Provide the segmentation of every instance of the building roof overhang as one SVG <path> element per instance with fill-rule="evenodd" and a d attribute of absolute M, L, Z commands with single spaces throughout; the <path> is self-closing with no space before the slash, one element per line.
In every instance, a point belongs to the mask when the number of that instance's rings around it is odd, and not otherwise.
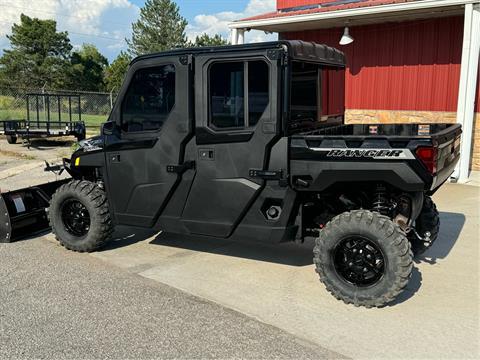
<path fill-rule="evenodd" d="M 343 6 L 332 8 L 320 8 L 288 12 L 279 11 L 260 15 L 229 23 L 231 29 L 262 30 L 268 32 L 280 32 L 310 30 L 345 26 L 347 23 L 352 26 L 421 19 L 460 15 L 464 14 L 464 4 L 480 3 L 480 0 L 380 0 L 371 0 L 358 3 L 353 6 Z"/>

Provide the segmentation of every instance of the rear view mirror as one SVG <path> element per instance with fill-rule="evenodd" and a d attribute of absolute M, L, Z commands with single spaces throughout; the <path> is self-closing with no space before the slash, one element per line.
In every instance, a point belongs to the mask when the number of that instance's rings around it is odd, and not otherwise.
<path fill-rule="evenodd" d="M 102 132 L 101 130 L 102 135 L 109 135 L 113 134 L 113 132 L 115 128 L 115 122 L 107 122 L 102 124 Z"/>

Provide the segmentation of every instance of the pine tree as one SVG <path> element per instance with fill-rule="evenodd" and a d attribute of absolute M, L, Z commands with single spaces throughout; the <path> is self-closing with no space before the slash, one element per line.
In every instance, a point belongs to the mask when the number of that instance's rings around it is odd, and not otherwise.
<path fill-rule="evenodd" d="M 13 24 L 11 35 L 7 35 L 11 45 L 11 48 L 4 51 L 3 55 L 0 59 L 0 84 L 7 86 L 12 85 L 24 87 L 41 87 L 45 85 L 50 88 L 60 88 L 64 87 L 65 75 L 68 69 L 70 53 L 72 48 L 67 32 L 58 32 L 56 28 L 56 22 L 53 20 L 42 20 L 35 18 L 31 18 L 23 14 L 20 16 L 20 24 Z"/>
<path fill-rule="evenodd" d="M 197 36 L 196 37 L 195 42 L 189 44 L 189 46 L 197 47 L 216 46 L 228 45 L 229 41 L 224 38 L 221 35 L 217 34 L 213 35 L 215 36 L 211 36 L 205 33 L 201 34 L 203 35 Z"/>
<path fill-rule="evenodd" d="M 185 31 L 188 22 L 180 15 L 178 4 L 170 0 L 147 0 L 140 12 L 140 16 L 139 20 L 132 24 L 132 36 L 131 40 L 127 39 L 129 53 L 136 56 L 148 53 L 163 51 L 187 46 L 187 41 Z"/>

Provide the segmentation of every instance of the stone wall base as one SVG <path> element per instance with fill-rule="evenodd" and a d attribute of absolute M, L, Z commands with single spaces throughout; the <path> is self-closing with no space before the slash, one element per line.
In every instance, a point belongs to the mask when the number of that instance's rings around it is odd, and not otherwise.
<path fill-rule="evenodd" d="M 351 124 L 382 123 L 456 123 L 456 112 L 444 112 L 422 111 L 398 111 L 376 110 L 355 110 L 346 110 L 346 123 Z M 475 116 L 473 146 L 472 152 L 471 167 L 472 170 L 480 170 L 480 113 L 476 113 Z"/>

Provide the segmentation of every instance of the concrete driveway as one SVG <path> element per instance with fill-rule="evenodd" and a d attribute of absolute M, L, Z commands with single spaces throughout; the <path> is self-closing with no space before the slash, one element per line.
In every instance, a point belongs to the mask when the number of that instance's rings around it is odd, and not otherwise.
<path fill-rule="evenodd" d="M 210 239 L 187 239 L 167 234 L 154 234 L 129 228 L 118 229 L 116 240 L 108 249 L 90 255 L 143 276 L 215 302 L 277 327 L 335 352 L 354 358 L 479 358 L 479 209 L 480 187 L 447 184 L 433 197 L 441 212 L 441 233 L 437 243 L 417 262 L 407 291 L 391 306 L 381 309 L 367 309 L 348 306 L 334 299 L 319 282 L 312 263 L 312 244 L 297 245 L 261 246 L 253 244 L 240 244 Z"/>

